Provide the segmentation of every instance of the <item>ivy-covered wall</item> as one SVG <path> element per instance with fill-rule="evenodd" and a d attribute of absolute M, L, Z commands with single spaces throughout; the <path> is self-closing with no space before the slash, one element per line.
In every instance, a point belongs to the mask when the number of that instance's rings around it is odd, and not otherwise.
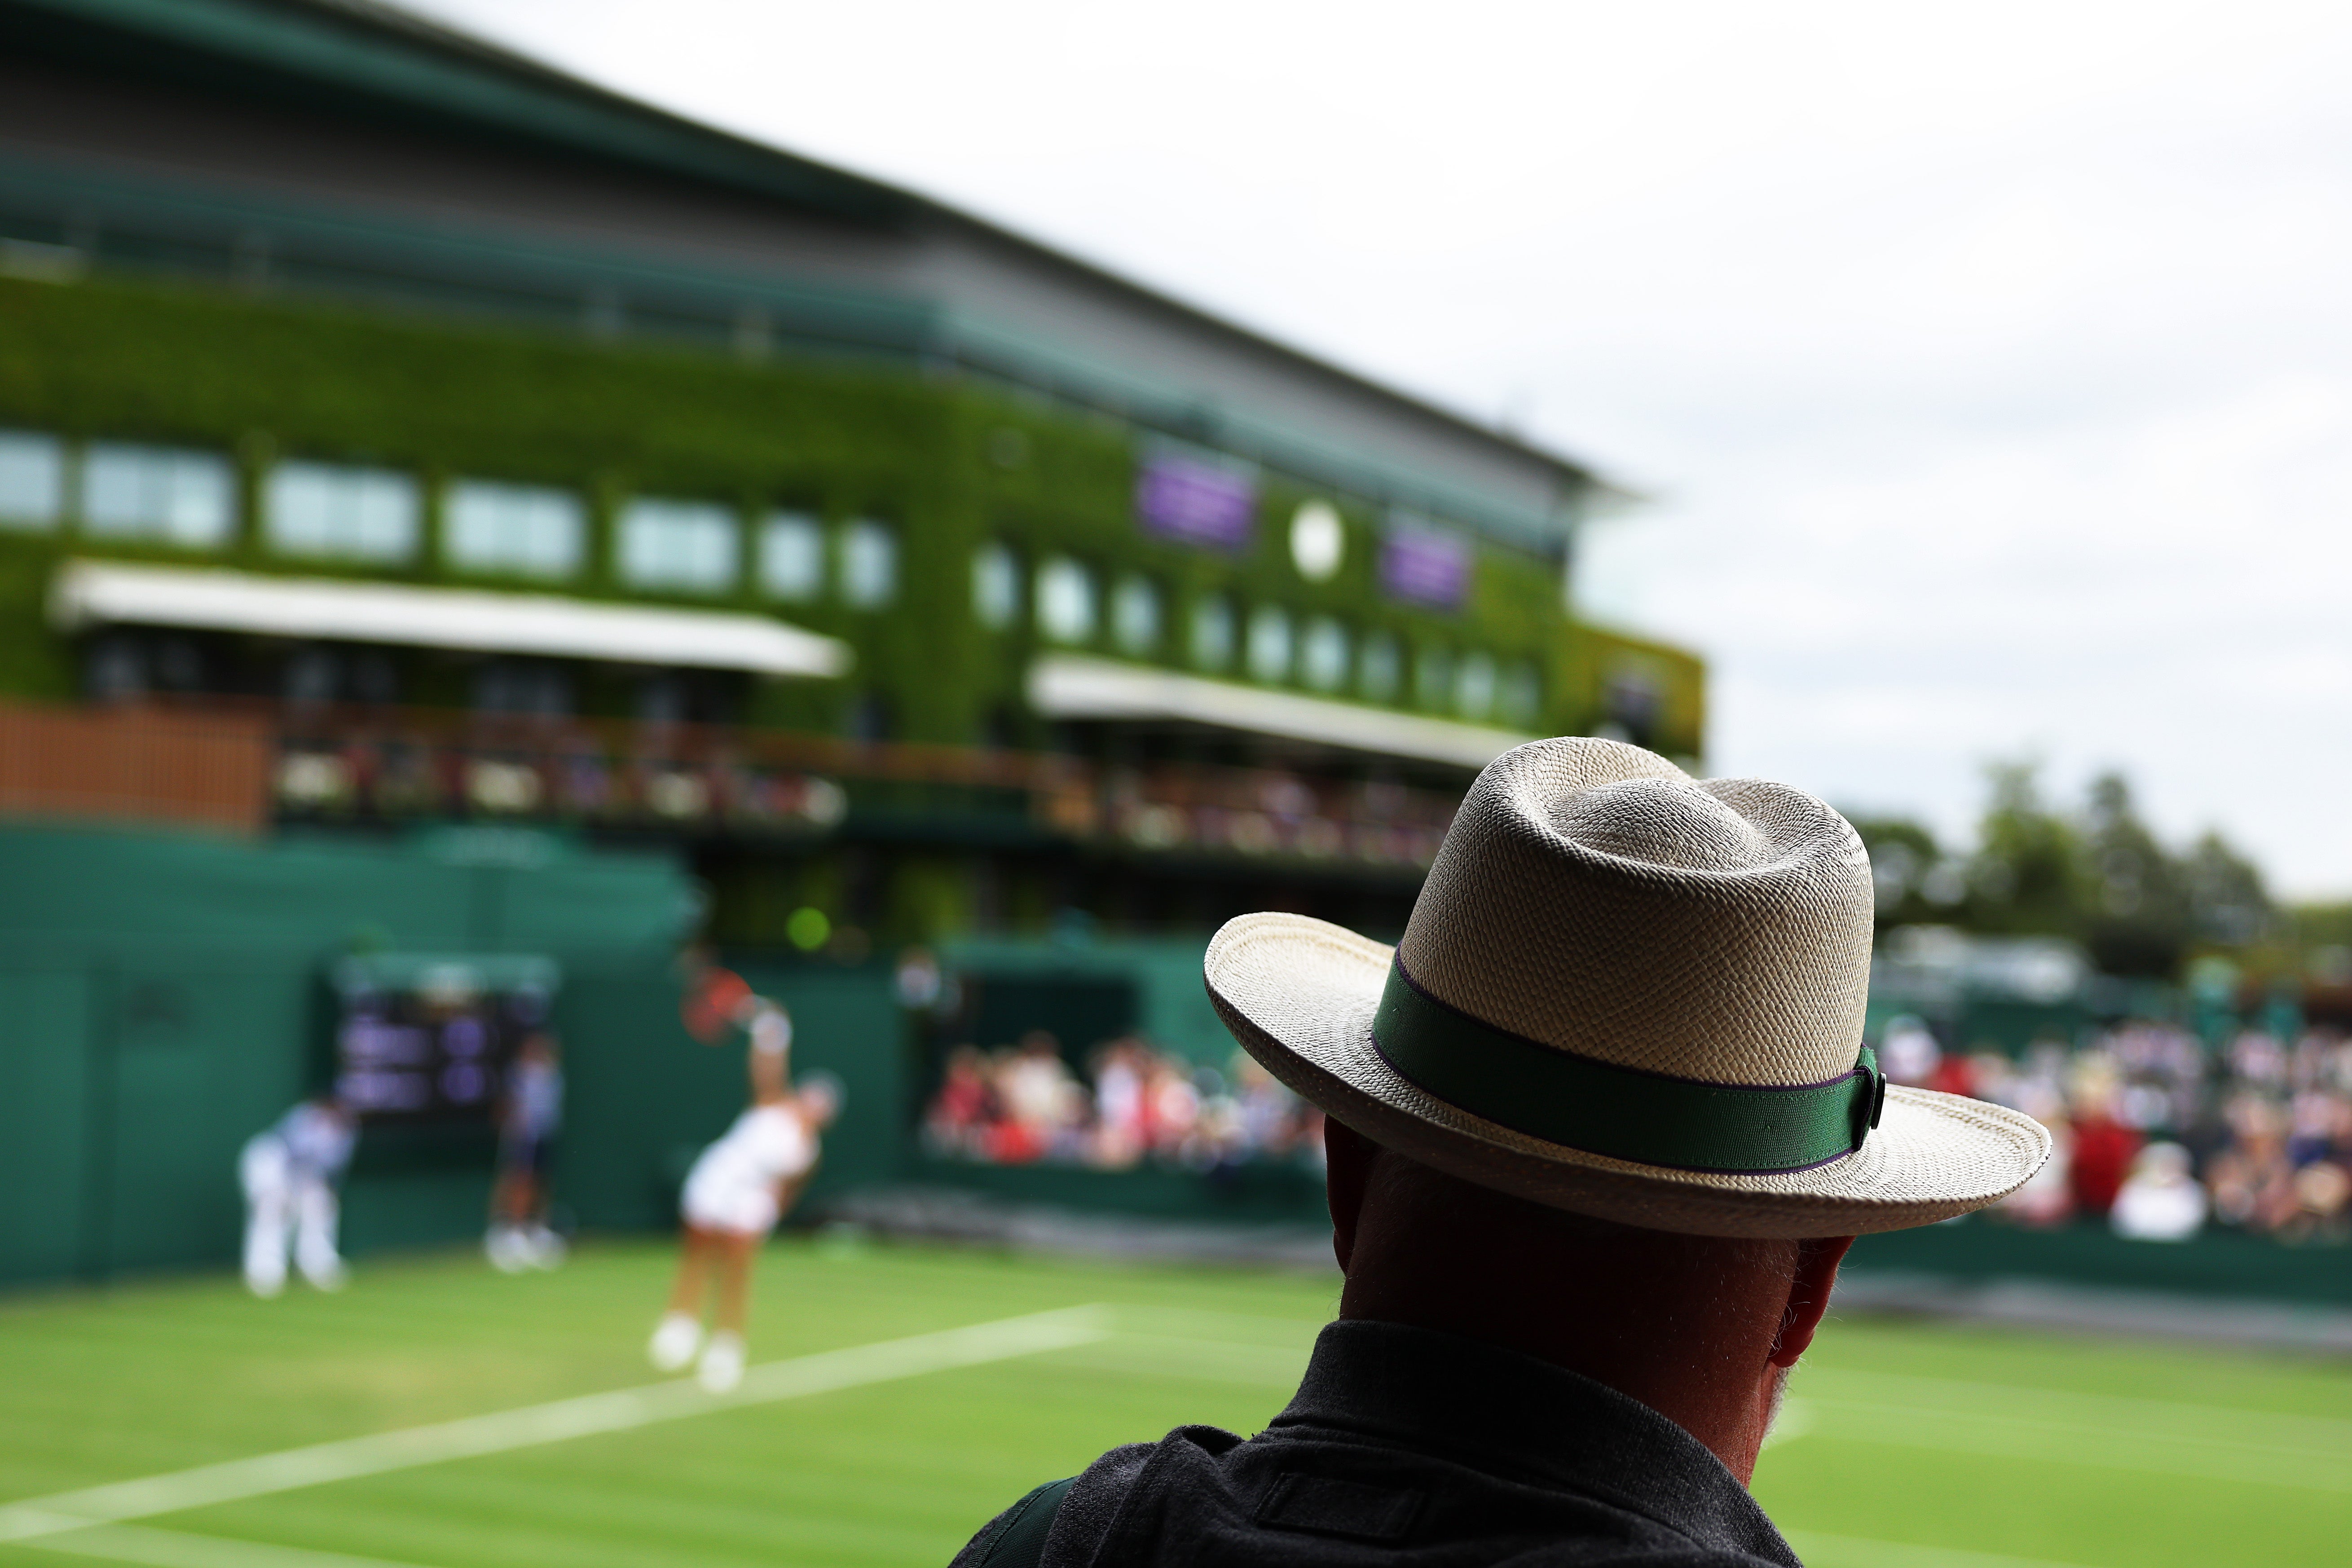
<path fill-rule="evenodd" d="M 1340 569 L 1327 583 L 1306 582 L 1290 563 L 1286 521 L 1310 490 L 1265 475 L 1253 543 L 1234 557 L 1149 538 L 1132 521 L 1136 443 L 1118 426 L 898 368 L 793 360 L 748 363 L 716 354 L 334 307 L 270 296 L 104 280 L 61 286 L 0 279 L 0 427 L 209 447 L 234 455 L 244 490 L 241 528 L 232 546 L 200 555 L 51 532 L 0 529 L 0 692 L 62 699 L 76 686 L 71 651 L 47 628 L 40 603 L 56 560 L 68 552 L 220 562 L 251 571 L 454 583 L 436 546 L 440 482 L 454 475 L 556 485 L 585 496 L 593 523 L 588 567 L 560 590 L 596 598 L 643 598 L 614 579 L 607 537 L 621 500 L 635 493 L 724 501 L 750 520 L 775 506 L 885 521 L 901 539 L 898 595 L 887 610 L 856 611 L 830 598 L 784 606 L 761 601 L 747 559 L 739 591 L 675 602 L 773 612 L 855 646 L 859 668 L 846 682 L 769 682 L 750 701 L 753 722 L 836 730 L 859 697 L 879 697 L 895 737 L 950 742 L 977 739 L 997 715 L 1021 721 L 1021 678 L 1038 643 L 1026 617 L 1003 632 L 985 630 L 971 613 L 971 557 L 988 541 L 1008 543 L 1027 561 L 1066 552 L 1093 566 L 1099 583 L 1133 570 L 1157 580 L 1165 604 L 1163 662 L 1181 666 L 1189 602 L 1204 592 L 1343 620 L 1358 637 L 1386 630 L 1405 643 L 1533 661 L 1542 676 L 1541 729 L 1582 732 L 1610 718 L 1612 672 L 1632 658 L 1665 691 L 1652 744 L 1693 754 L 1700 748 L 1702 669 L 1686 653 L 1574 628 L 1564 616 L 1556 563 L 1501 546 L 1479 546 L 1465 610 L 1449 616 L 1387 598 L 1374 580 L 1381 520 L 1341 499 L 1348 540 Z M 255 524 L 261 476 L 284 457 L 359 462 L 408 470 L 425 480 L 426 540 L 411 566 L 358 568 L 269 553 Z M 413 699 L 457 701 L 457 675 L 445 660 L 410 680 Z"/>

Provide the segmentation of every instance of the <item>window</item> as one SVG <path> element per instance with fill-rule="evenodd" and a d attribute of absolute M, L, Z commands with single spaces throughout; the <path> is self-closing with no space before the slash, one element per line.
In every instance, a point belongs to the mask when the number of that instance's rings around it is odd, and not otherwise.
<path fill-rule="evenodd" d="M 287 462 L 275 467 L 268 479 L 265 516 L 267 539 L 274 549 L 287 553 L 383 563 L 404 562 L 413 557 L 419 530 L 418 486 L 409 476 L 387 470 L 305 462 Z"/>
<path fill-rule="evenodd" d="M 1021 613 L 1021 575 L 1019 563 L 1012 550 L 1001 543 L 987 543 L 975 552 L 972 563 L 972 609 L 977 621 L 992 630 L 1005 630 L 1016 624 Z"/>
<path fill-rule="evenodd" d="M 772 597 L 793 601 L 812 601 L 822 592 L 824 575 L 824 533 L 819 520 L 807 512 L 779 510 L 769 513 L 762 525 L 760 539 L 760 585 Z"/>
<path fill-rule="evenodd" d="M 1207 670 L 1223 670 L 1228 667 L 1233 658 L 1234 639 L 1234 616 L 1230 603 L 1222 595 L 1209 595 L 1195 601 L 1191 620 L 1189 650 L 1193 665 Z"/>
<path fill-rule="evenodd" d="M 1274 683 L 1289 679 L 1293 650 L 1292 625 L 1288 614 L 1276 605 L 1262 605 L 1251 615 L 1248 631 L 1246 661 L 1250 676 L 1262 682 Z"/>
<path fill-rule="evenodd" d="M 1069 644 L 1090 642 L 1095 634 L 1097 619 L 1096 588 L 1093 577 L 1084 565 L 1066 557 L 1055 557 L 1045 562 L 1038 570 L 1035 597 L 1039 630 L 1051 640 Z"/>
<path fill-rule="evenodd" d="M 1419 706 L 1430 709 L 1442 709 L 1450 706 L 1453 696 L 1453 660 L 1449 652 L 1440 646 L 1426 646 L 1420 650 L 1415 666 L 1415 700 Z"/>
<path fill-rule="evenodd" d="M 1133 657 L 1147 657 L 1158 652 L 1161 638 L 1161 600 L 1159 589 L 1147 578 L 1130 574 L 1120 581 L 1113 595 L 1111 616 L 1113 639 L 1120 651 Z"/>
<path fill-rule="evenodd" d="M 715 504 L 642 498 L 628 503 L 620 518 L 618 562 L 620 578 L 631 586 L 708 593 L 724 592 L 735 586 L 740 564 L 737 524 L 727 510 Z"/>
<path fill-rule="evenodd" d="M 226 543 L 234 528 L 236 509 L 233 471 L 227 460 L 215 454 L 112 443 L 97 443 L 89 447 L 84 474 L 83 520 L 86 532 L 96 537 L 154 541 L 191 547 L 215 547 Z"/>
<path fill-rule="evenodd" d="M 0 526 L 47 530 L 56 524 L 64 511 L 65 465 L 62 443 L 57 437 L 26 432 L 0 431 Z"/>
<path fill-rule="evenodd" d="M 1465 656 L 1457 666 L 1454 683 L 1454 709 L 1465 719 L 1482 720 L 1491 716 L 1496 695 L 1496 667 L 1493 658 L 1485 652 L 1474 652 Z"/>
<path fill-rule="evenodd" d="M 1301 644 L 1301 676 L 1307 685 L 1318 691 L 1336 691 L 1345 684 L 1349 667 L 1349 637 L 1345 628 L 1335 618 L 1318 617 L 1307 625 Z"/>
<path fill-rule="evenodd" d="M 898 571 L 898 546 L 895 533 L 887 525 L 869 520 L 853 521 L 844 531 L 841 545 L 841 592 L 844 601 L 856 609 L 877 609 L 888 605 L 896 596 Z"/>
<path fill-rule="evenodd" d="M 543 578 L 562 578 L 574 574 L 583 563 L 586 531 L 584 509 L 577 497 L 559 489 L 473 480 L 457 480 L 448 489 L 444 521 L 443 552 L 447 563 L 463 571 L 511 574 Z"/>
<path fill-rule="evenodd" d="M 1533 661 L 1518 660 L 1512 663 L 1503 673 L 1499 700 L 1502 717 L 1507 723 L 1521 729 L 1534 729 L 1541 720 L 1542 700 L 1540 680 Z"/>
<path fill-rule="evenodd" d="M 1391 703 L 1396 700 L 1401 687 L 1402 667 L 1401 650 L 1395 637 L 1386 633 L 1379 633 L 1368 637 L 1363 647 L 1358 672 L 1358 692 L 1366 700 L 1378 703 Z"/>

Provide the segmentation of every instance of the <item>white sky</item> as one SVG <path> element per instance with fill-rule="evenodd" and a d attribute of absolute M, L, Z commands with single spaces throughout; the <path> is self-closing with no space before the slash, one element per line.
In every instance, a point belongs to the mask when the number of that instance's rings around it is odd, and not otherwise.
<path fill-rule="evenodd" d="M 781 5 L 733 0 L 428 0 L 418 7 L 632 94 L 935 195 L 1581 458 L 1654 500 L 1590 540 L 1582 591 L 1597 615 L 1694 644 L 1714 660 L 1711 771 L 1780 777 L 1854 809 L 1910 810 L 1958 836 L 1981 803 L 1981 763 L 2031 752 L 2068 796 L 2095 768 L 2123 766 L 2168 834 L 2221 826 L 2291 895 L 2352 895 L 2352 7 L 2296 5 L 1988 3 L 1943 7 L 1814 4 L 1106 5 L 1068 3 Z"/>

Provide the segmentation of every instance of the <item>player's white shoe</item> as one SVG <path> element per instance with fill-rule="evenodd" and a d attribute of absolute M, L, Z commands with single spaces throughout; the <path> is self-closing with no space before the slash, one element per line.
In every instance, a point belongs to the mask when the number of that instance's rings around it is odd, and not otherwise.
<path fill-rule="evenodd" d="M 706 1391 L 714 1394 L 725 1394 L 732 1391 L 741 1383 L 745 1366 L 745 1345 L 740 1336 L 731 1331 L 720 1331 L 712 1335 L 701 1356 L 698 1371 L 698 1381 Z"/>
<path fill-rule="evenodd" d="M 698 1319 L 681 1312 L 668 1312 L 661 1319 L 648 1344 L 648 1358 L 656 1369 L 665 1373 L 678 1373 L 693 1363 L 702 1342 L 702 1327 Z"/>
<path fill-rule="evenodd" d="M 530 1245 L 529 1236 L 518 1226 L 500 1225 L 492 1227 L 486 1235 L 484 1251 L 489 1263 L 501 1273 L 514 1274 L 521 1272 L 530 1265 Z"/>
<path fill-rule="evenodd" d="M 530 1267 L 544 1270 L 552 1270 L 562 1266 L 569 1253 L 567 1244 L 562 1237 L 545 1226 L 537 1226 L 522 1233 L 525 1260 Z"/>

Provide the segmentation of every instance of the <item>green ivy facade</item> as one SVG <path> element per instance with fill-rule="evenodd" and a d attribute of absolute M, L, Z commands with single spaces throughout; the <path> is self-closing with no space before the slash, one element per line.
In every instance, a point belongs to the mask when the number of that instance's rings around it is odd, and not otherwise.
<path fill-rule="evenodd" d="M 340 307 L 232 289 L 104 280 L 56 284 L 0 279 L 0 426 L 79 441 L 124 439 L 232 454 L 243 493 L 233 542 L 199 552 L 81 537 L 70 517 L 51 530 L 0 529 L 0 689 L 21 698 L 68 700 L 79 684 L 72 646 L 48 627 L 42 602 L 58 561 L 71 556 L 141 558 L 300 576 L 345 575 L 438 585 L 551 588 L 450 572 L 437 545 L 441 495 L 453 476 L 555 486 L 585 498 L 593 527 L 585 568 L 553 590 L 587 598 L 766 612 L 851 644 L 858 665 L 847 680 L 761 682 L 744 711 L 752 724 L 838 732 L 858 696 L 882 700 L 896 740 L 968 744 L 1009 718 L 1013 743 L 1043 743 L 1020 702 L 1024 673 L 1040 644 L 1029 618 L 990 631 L 972 612 L 973 553 L 999 542 L 1030 563 L 1060 553 L 1087 564 L 1100 582 L 1139 572 L 1160 585 L 1165 608 L 1160 663 L 1185 668 L 1181 626 L 1198 595 L 1340 619 L 1358 640 L 1385 631 L 1404 645 L 1533 664 L 1543 693 L 1537 729 L 1581 733 L 1610 721 L 1610 685 L 1633 668 L 1664 697 L 1647 741 L 1670 753 L 1697 754 L 1703 726 L 1703 668 L 1686 653 L 1576 625 L 1564 613 L 1558 562 L 1484 540 L 1477 544 L 1467 604 L 1452 615 L 1396 603 L 1374 580 L 1381 520 L 1368 506 L 1332 495 L 1348 531 L 1341 567 L 1327 582 L 1307 582 L 1290 562 L 1286 524 L 1298 504 L 1323 492 L 1265 471 L 1252 544 L 1236 555 L 1187 548 L 1144 534 L 1131 514 L 1139 437 L 1113 421 L 877 362 L 765 359 Z M 885 521 L 901 541 L 898 592 L 887 608 L 856 612 L 826 596 L 784 606 L 762 598 L 747 565 L 728 595 L 651 595 L 624 587 L 612 568 L 614 514 L 635 494 L 719 501 L 748 520 L 777 507 Z M 412 564 L 363 568 L 272 552 L 257 524 L 268 466 L 289 458 L 362 464 L 412 473 L 424 486 L 426 535 Z M 406 682 L 411 700 L 462 706 L 453 665 L 420 662 Z M 583 703 L 618 710 L 622 694 L 591 689 Z"/>

